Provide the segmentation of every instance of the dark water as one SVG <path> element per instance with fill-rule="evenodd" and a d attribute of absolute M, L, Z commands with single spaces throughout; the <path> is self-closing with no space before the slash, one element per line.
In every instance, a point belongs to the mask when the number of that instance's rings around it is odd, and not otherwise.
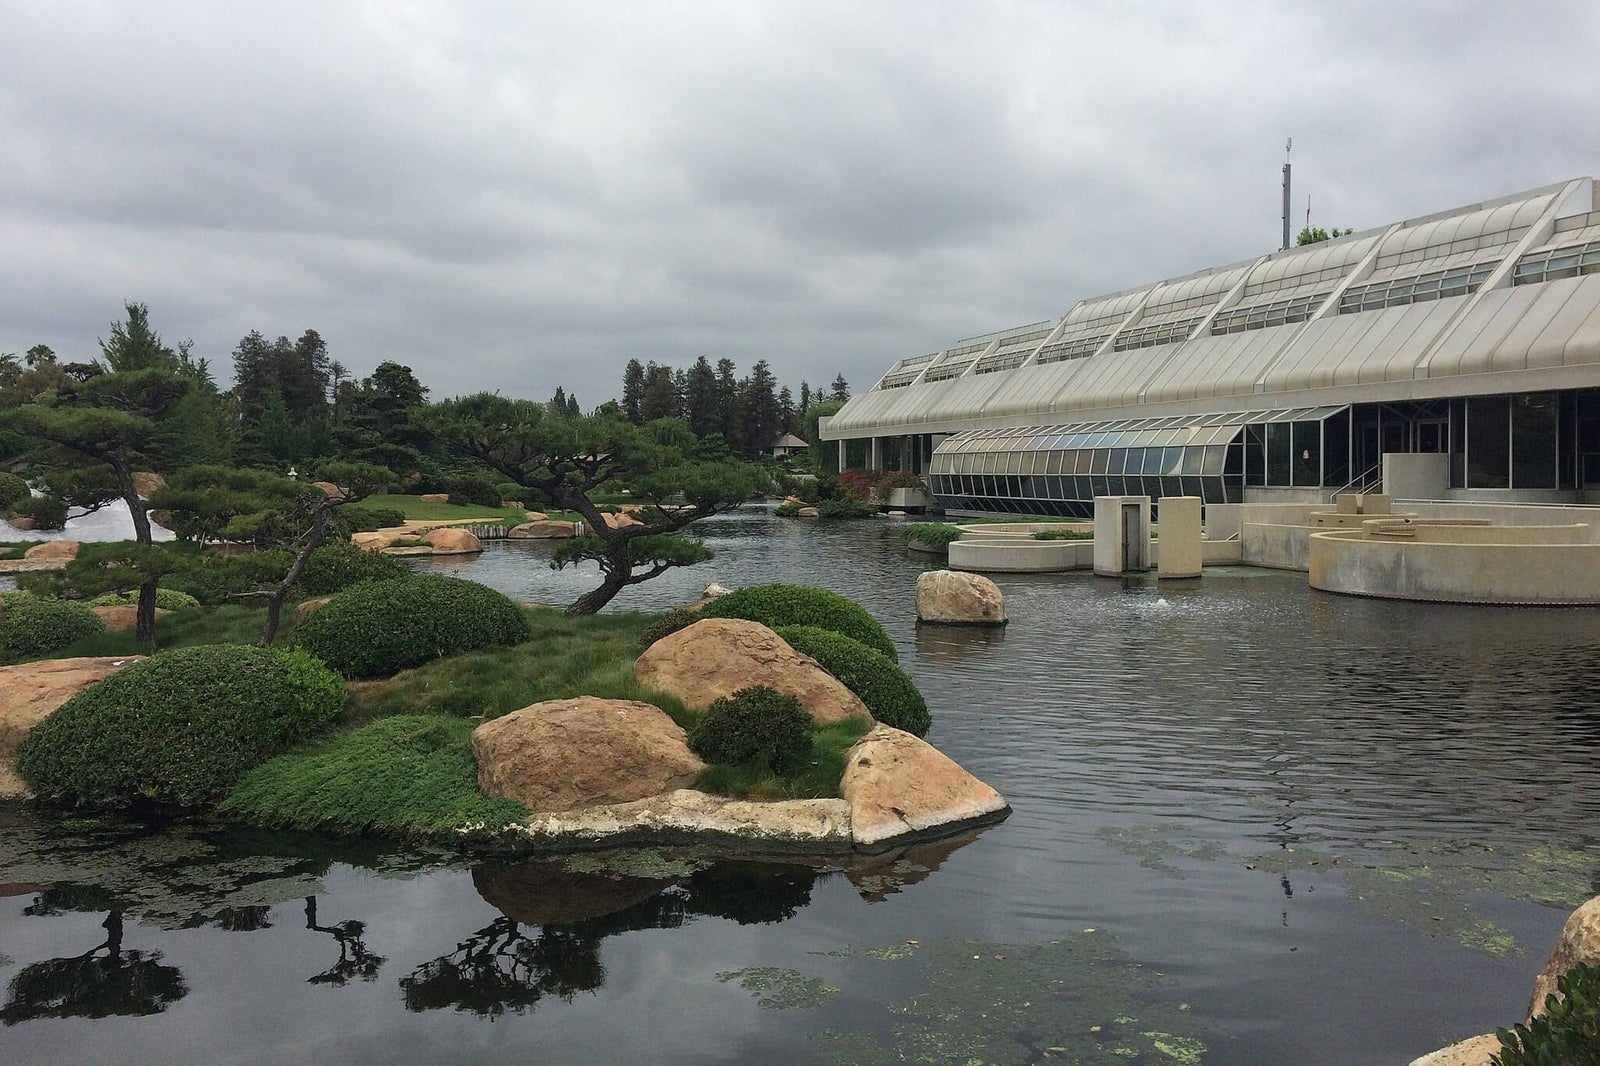
<path fill-rule="evenodd" d="M 807 526 L 752 511 L 710 526 L 716 561 L 628 591 L 617 608 L 657 609 L 693 598 L 705 582 L 797 581 L 833 588 L 865 603 L 888 627 L 936 715 L 928 738 L 1009 797 L 1012 818 L 983 832 L 847 870 L 732 863 L 676 853 L 479 866 L 327 840 L 184 829 L 144 834 L 14 813 L 0 820 L 0 1060 L 246 1061 L 831 1062 L 1401 1063 L 1444 1042 L 1514 1020 L 1568 910 L 1600 889 L 1600 714 L 1595 710 L 1597 617 L 1589 612 L 1402 605 L 1310 593 L 1301 574 L 1211 570 L 1200 583 L 1119 582 L 1076 575 L 1001 578 L 1013 622 L 1002 634 L 914 627 L 911 588 L 925 557 L 906 554 L 888 522 Z M 593 578 L 547 569 L 540 545 L 495 545 L 479 561 L 433 563 L 529 600 L 567 602 Z"/>

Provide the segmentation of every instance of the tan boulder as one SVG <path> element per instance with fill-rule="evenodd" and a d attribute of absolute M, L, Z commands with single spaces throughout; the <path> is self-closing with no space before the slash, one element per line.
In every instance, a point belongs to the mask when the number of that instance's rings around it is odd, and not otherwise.
<path fill-rule="evenodd" d="M 608 872 L 577 872 L 566 869 L 560 859 L 540 859 L 506 867 L 485 865 L 473 867 L 472 883 L 482 899 L 506 916 L 524 925 L 537 926 L 585 921 L 622 911 L 660 893 L 672 884 L 671 880 L 612 875 Z"/>
<path fill-rule="evenodd" d="M 915 597 L 918 622 L 964 625 L 1005 625 L 1007 620 L 1002 593 L 992 580 L 981 575 L 951 570 L 923 572 L 917 579 Z"/>
<path fill-rule="evenodd" d="M 331 601 L 331 596 L 306 599 L 293 608 L 292 620 L 297 625 Z"/>
<path fill-rule="evenodd" d="M 766 625 L 740 619 L 704 619 L 656 641 L 635 662 L 635 676 L 642 685 L 677 697 L 690 709 L 703 710 L 716 700 L 748 687 L 763 685 L 796 696 L 816 724 L 828 725 L 854 716 L 870 716 L 860 699 L 810 657 L 799 653 Z"/>
<path fill-rule="evenodd" d="M 359 532 L 351 535 L 351 544 L 360 550 L 373 551 L 378 551 L 387 547 L 391 541 L 402 535 L 402 530 L 380 530 L 379 531 Z"/>
<path fill-rule="evenodd" d="M 509 500 L 501 499 L 501 506 L 507 508 L 514 508 L 521 509 L 523 506 L 522 502 L 517 500 Z"/>
<path fill-rule="evenodd" d="M 48 660 L 0 668 L 0 797 L 12 797 L 26 794 L 26 788 L 15 773 L 15 753 L 32 728 L 79 691 L 132 663 L 140 660 L 142 656 L 90 657 Z"/>
<path fill-rule="evenodd" d="M 7 520 L 14 529 L 22 531 L 34 531 L 37 527 L 37 523 L 35 519 L 29 516 L 19 515 L 15 515 Z"/>
<path fill-rule="evenodd" d="M 1600 895 L 1584 903 L 1570 915 L 1545 966 L 1535 979 L 1528 1014 L 1529 1018 L 1543 1013 L 1546 996 L 1557 993 L 1557 980 L 1577 963 L 1600 964 Z"/>
<path fill-rule="evenodd" d="M 137 626 L 137 604 L 116 604 L 91 607 L 91 609 L 102 621 L 109 632 L 121 632 L 134 630 Z M 156 608 L 155 615 L 158 620 L 169 615 L 172 612 L 166 609 Z"/>
<path fill-rule="evenodd" d="M 820 512 L 818 508 L 813 506 L 804 506 L 795 511 L 795 517 L 814 519 L 820 517 Z"/>
<path fill-rule="evenodd" d="M 420 495 L 419 499 L 424 502 L 449 503 L 449 495 L 446 493 L 428 493 Z"/>
<path fill-rule="evenodd" d="M 783 498 L 780 505 L 785 506 L 802 507 L 807 506 L 806 501 L 796 496 L 791 495 Z"/>
<path fill-rule="evenodd" d="M 548 514 L 544 512 L 532 510 L 527 510 L 525 513 L 526 521 L 530 523 L 546 521 L 548 518 Z"/>
<path fill-rule="evenodd" d="M 546 520 L 534 520 L 513 527 L 506 536 L 511 539 L 567 539 L 576 536 L 575 524 L 571 522 Z"/>
<path fill-rule="evenodd" d="M 1495 1033 L 1489 1033 L 1464 1040 L 1413 1060 L 1408 1066 L 1490 1066 L 1492 1056 L 1502 1049 Z"/>
<path fill-rule="evenodd" d="M 538 703 L 481 724 L 472 734 L 471 743 L 478 766 L 479 789 L 486 794 L 513 800 L 536 812 L 561 812 L 602 804 L 626 803 L 690 785 L 706 765 L 689 750 L 684 732 L 664 711 L 644 702 L 583 697 Z"/>
<path fill-rule="evenodd" d="M 478 537 L 466 529 L 445 527 L 431 530 L 421 537 L 432 549 L 434 554 L 468 554 L 480 552 L 484 549 Z"/>
<path fill-rule="evenodd" d="M 930 744 L 910 734 L 880 723 L 850 749 L 840 784 L 840 796 L 850 804 L 853 839 L 857 845 L 869 845 L 904 835 L 982 818 L 1009 809 L 1001 795 Z"/>
<path fill-rule="evenodd" d="M 340 487 L 333 483 L 325 481 L 314 482 L 315 487 L 322 491 L 327 498 L 334 499 L 343 498 L 344 492 Z"/>
<path fill-rule="evenodd" d="M 65 563 L 75 559 L 80 549 L 80 543 L 70 540 L 53 540 L 41 542 L 27 549 L 24 554 L 25 559 L 35 562 Z"/>
<path fill-rule="evenodd" d="M 137 494 L 141 497 L 147 499 L 156 492 L 165 487 L 165 479 L 157 473 L 145 471 L 136 471 L 131 474 L 134 488 Z"/>
<path fill-rule="evenodd" d="M 607 527 L 614 530 L 643 524 L 626 512 L 619 512 L 613 513 L 601 512 L 601 519 Z"/>
<path fill-rule="evenodd" d="M 634 843 L 702 842 L 718 839 L 734 841 L 753 850 L 801 848 L 847 849 L 851 843 L 849 805 L 838 799 L 793 800 L 769 802 L 731 799 L 685 788 L 628 803 L 600 805 L 576 811 L 531 814 L 521 833 L 538 846 L 570 848 L 576 845 L 615 845 Z"/>

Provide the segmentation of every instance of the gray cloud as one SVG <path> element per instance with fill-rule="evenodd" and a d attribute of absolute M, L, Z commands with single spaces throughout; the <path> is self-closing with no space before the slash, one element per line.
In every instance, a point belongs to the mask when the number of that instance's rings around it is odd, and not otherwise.
<path fill-rule="evenodd" d="M 482 387 L 545 397 L 560 383 L 590 404 L 615 394 L 626 359 L 769 358 L 783 382 L 826 381 L 839 371 L 863 388 L 896 357 L 942 348 L 961 336 L 1061 314 L 1077 299 L 1257 254 L 1276 246 L 1282 138 L 1296 137 L 1296 226 L 1311 194 L 1314 223 L 1364 227 L 1551 182 L 1594 169 L 1597 15 L 1591 3 L 1132 4 L 778 3 L 560 5 L 395 3 L 228 5 L 12 0 L 0 55 L 0 352 L 45 342 L 72 358 L 88 355 L 125 298 L 149 302 L 158 327 L 221 363 L 243 332 L 321 330 L 337 358 L 363 373 L 385 357 L 407 362 L 441 395 Z"/>

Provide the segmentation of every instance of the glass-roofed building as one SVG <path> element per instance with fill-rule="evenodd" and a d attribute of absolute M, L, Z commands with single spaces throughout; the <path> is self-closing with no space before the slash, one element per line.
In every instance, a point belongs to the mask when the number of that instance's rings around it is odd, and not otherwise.
<path fill-rule="evenodd" d="M 961 340 L 944 350 L 901 359 L 821 427 L 848 464 L 925 473 L 931 490 L 949 511 L 1089 515 L 1094 496 L 1194 494 L 1209 502 L 1314 502 L 1343 490 L 1379 491 L 1386 456 L 1405 456 L 1406 488 L 1427 498 L 1535 502 L 1600 502 L 1600 188 L 1586 177 L 1080 302 L 1062 316 Z"/>

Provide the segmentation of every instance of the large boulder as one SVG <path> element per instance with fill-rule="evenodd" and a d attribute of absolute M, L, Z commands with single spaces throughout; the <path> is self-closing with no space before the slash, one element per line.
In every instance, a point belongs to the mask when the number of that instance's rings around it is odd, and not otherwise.
<path fill-rule="evenodd" d="M 325 596 L 307 599 L 295 606 L 292 613 L 292 620 L 297 625 L 303 622 L 318 610 L 330 602 L 333 597 Z"/>
<path fill-rule="evenodd" d="M 133 631 L 137 625 L 137 613 L 138 609 L 136 604 L 95 605 L 91 609 L 101 620 L 109 632 Z M 155 613 L 157 620 L 171 614 L 170 610 L 157 608 Z"/>
<path fill-rule="evenodd" d="M 51 540 L 39 543 L 27 549 L 23 555 L 26 560 L 39 563 L 57 563 L 64 564 L 76 558 L 80 549 L 79 542 L 68 540 Z"/>
<path fill-rule="evenodd" d="M 334 499 L 338 499 L 343 498 L 344 494 L 343 490 L 334 483 L 323 481 L 314 482 L 315 487 L 322 491 L 327 498 Z"/>
<path fill-rule="evenodd" d="M 651 844 L 726 840 L 755 851 L 824 848 L 831 850 L 847 849 L 851 843 L 849 805 L 838 799 L 793 800 L 773 802 L 729 799 L 689 789 L 680 790 L 623 804 L 600 805 L 572 812 L 537 813 L 530 816 L 523 830 L 525 837 L 539 845 L 569 849 L 575 845 Z"/>
<path fill-rule="evenodd" d="M 600 518 L 609 529 L 620 529 L 642 524 L 630 514 L 625 512 L 608 513 L 603 511 Z"/>
<path fill-rule="evenodd" d="M 142 658 L 138 656 L 92 657 L 47 660 L 0 668 L 0 797 L 24 796 L 27 790 L 15 771 L 15 757 L 17 750 L 32 728 L 78 692 Z"/>
<path fill-rule="evenodd" d="M 424 502 L 445 503 L 449 503 L 449 495 L 446 493 L 427 493 L 420 495 L 419 499 Z"/>
<path fill-rule="evenodd" d="M 548 520 L 548 514 L 544 512 L 533 510 L 525 510 L 525 518 L 527 522 L 541 522 Z"/>
<path fill-rule="evenodd" d="M 664 711 L 644 702 L 583 697 L 538 703 L 484 723 L 472 732 L 471 743 L 478 767 L 479 789 L 486 794 L 513 800 L 536 812 L 563 812 L 597 805 L 630 802 L 690 785 L 706 765 L 689 750 L 684 732 Z"/>
<path fill-rule="evenodd" d="M 915 596 L 918 622 L 945 624 L 993 626 L 1006 624 L 1007 620 L 1002 593 L 993 581 L 981 575 L 949 570 L 926 571 L 917 578 Z"/>
<path fill-rule="evenodd" d="M 135 491 L 140 497 L 148 499 L 156 492 L 165 487 L 165 479 L 157 473 L 146 471 L 135 471 L 131 476 Z"/>
<path fill-rule="evenodd" d="M 363 532 L 358 532 L 351 535 L 350 543 L 358 549 L 369 551 L 379 551 L 385 548 L 395 539 L 404 534 L 404 530 L 394 529 Z"/>
<path fill-rule="evenodd" d="M 478 537 L 466 529 L 452 528 L 436 528 L 423 535 L 422 539 L 431 546 L 434 554 L 469 554 L 483 551 L 482 544 Z"/>
<path fill-rule="evenodd" d="M 513 527 L 506 536 L 511 539 L 567 539 L 576 536 L 575 523 L 555 520 L 534 520 Z"/>
<path fill-rule="evenodd" d="M 6 520 L 15 529 L 21 531 L 34 531 L 37 527 L 37 521 L 30 516 L 20 515 L 15 515 Z"/>
<path fill-rule="evenodd" d="M 1413 1060 L 1408 1066 L 1490 1066 L 1492 1056 L 1500 1051 L 1501 1046 L 1495 1033 L 1489 1033 L 1464 1040 Z"/>
<path fill-rule="evenodd" d="M 635 676 L 642 685 L 677 697 L 690 709 L 703 710 L 713 702 L 748 687 L 763 685 L 797 697 L 814 722 L 825 726 L 854 716 L 869 717 L 869 711 L 858 697 L 811 658 L 799 653 L 769 627 L 741 619 L 704 619 L 655 641 L 635 662 Z"/>
<path fill-rule="evenodd" d="M 1579 907 L 1570 915 L 1544 968 L 1536 977 L 1528 1012 L 1529 1018 L 1543 1013 L 1546 996 L 1557 992 L 1557 980 L 1579 962 L 1600 966 L 1600 897 L 1595 897 Z"/>
<path fill-rule="evenodd" d="M 880 724 L 850 748 L 840 784 L 840 796 L 850 804 L 853 837 L 856 845 L 870 845 L 899 836 L 980 819 L 1009 809 L 1002 796 L 931 745 L 909 733 Z"/>

